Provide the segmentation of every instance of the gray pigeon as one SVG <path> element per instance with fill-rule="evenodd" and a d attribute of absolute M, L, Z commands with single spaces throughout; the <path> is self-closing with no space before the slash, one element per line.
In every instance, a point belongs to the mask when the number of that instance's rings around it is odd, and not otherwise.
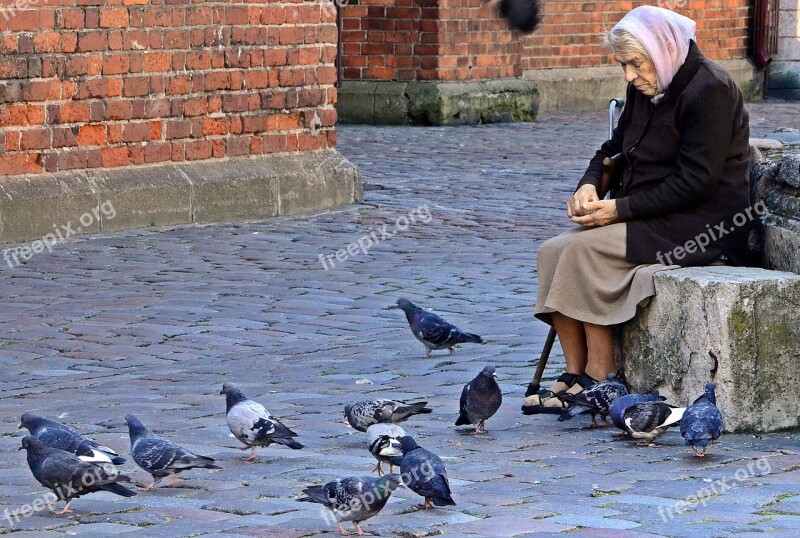
<path fill-rule="evenodd" d="M 626 431 L 631 437 L 642 440 L 637 443 L 641 446 L 650 446 L 656 438 L 666 431 L 669 427 L 677 424 L 681 419 L 686 409 L 673 406 L 660 401 L 652 401 L 638 403 L 631 406 L 623 414 Z"/>
<path fill-rule="evenodd" d="M 253 450 L 250 456 L 243 458 L 245 462 L 257 460 L 256 447 L 266 447 L 273 443 L 280 444 L 295 449 L 301 449 L 305 446 L 294 440 L 297 434 L 285 426 L 275 418 L 259 403 L 246 398 L 240 390 L 232 383 L 224 383 L 220 394 L 226 394 L 226 415 L 227 423 L 231 431 L 237 439 L 246 445 L 245 450 L 249 447 Z"/>
<path fill-rule="evenodd" d="M 162 479 L 193 468 L 222 469 L 213 463 L 214 459 L 208 457 L 196 455 L 173 442 L 162 438 L 154 434 L 143 425 L 136 416 L 129 413 L 126 417 L 131 444 L 131 454 L 135 462 L 143 469 L 153 476 L 154 482 L 144 490 L 152 491 Z"/>
<path fill-rule="evenodd" d="M 403 310 L 413 334 L 426 348 L 425 358 L 429 358 L 432 350 L 449 349 L 451 354 L 455 352 L 454 346 L 460 343 L 476 343 L 483 344 L 484 340 L 479 335 L 463 332 L 434 313 L 425 310 L 415 305 L 407 299 L 399 298 L 395 305 L 390 305 L 390 309 L 398 308 Z"/>
<path fill-rule="evenodd" d="M 626 436 L 628 434 L 624 420 L 624 414 L 629 407 L 638 403 L 650 401 L 665 401 L 666 397 L 659 395 L 658 391 L 646 394 L 629 394 L 621 396 L 613 401 L 609 409 L 609 414 L 614 425 L 619 429 L 623 431 Z"/>
<path fill-rule="evenodd" d="M 680 430 L 686 441 L 686 445 L 691 446 L 693 454 L 698 457 L 703 457 L 708 454 L 707 449 L 708 445 L 718 439 L 722 435 L 723 421 L 722 414 L 716 406 L 715 383 L 706 383 L 704 394 L 697 398 L 686 410 L 681 421 Z"/>
<path fill-rule="evenodd" d="M 344 409 L 346 420 L 351 426 L 359 431 L 365 432 L 370 425 L 381 423 L 399 423 L 405 421 L 412 415 L 432 413 L 432 409 L 427 407 L 427 401 L 408 403 L 402 401 L 385 399 L 370 400 L 360 401 L 354 404 L 347 404 Z"/>
<path fill-rule="evenodd" d="M 116 473 L 108 473 L 103 466 L 83 461 L 72 453 L 56 448 L 48 447 L 40 440 L 30 435 L 23 438 L 19 450 L 26 450 L 28 464 L 36 480 L 55 494 L 56 499 L 66 501 L 66 505 L 62 510 L 52 512 L 58 515 L 70 513 L 69 506 L 72 499 L 97 491 L 107 491 L 125 497 L 135 496 L 136 492 L 122 486 L 117 482 L 131 482 L 128 476 Z"/>
<path fill-rule="evenodd" d="M 400 476 L 396 474 L 388 474 L 380 478 L 364 477 L 350 477 L 334 480 L 323 485 L 317 485 L 309 487 L 302 490 L 308 497 L 297 498 L 301 502 L 310 502 L 322 504 L 331 511 L 337 522 L 339 530 L 342 535 L 354 534 L 346 531 L 341 524 L 345 521 L 353 521 L 357 535 L 368 535 L 360 528 L 360 523 L 378 514 L 383 508 L 391 495 L 402 483 Z"/>
<path fill-rule="evenodd" d="M 494 366 L 488 364 L 475 378 L 464 386 L 460 400 L 460 413 L 455 423 L 456 426 L 471 424 L 476 424 L 475 433 L 480 434 L 485 432 L 484 425 L 485 421 L 494 415 L 500 407 L 502 400 L 502 392 L 495 379 L 496 375 Z"/>
<path fill-rule="evenodd" d="M 401 475 L 406 486 L 413 491 L 424 498 L 424 503 L 418 506 L 423 509 L 430 509 L 434 506 L 447 506 L 456 504 L 452 498 L 449 482 L 444 464 L 438 456 L 427 450 L 418 446 L 412 437 L 406 435 L 400 439 L 401 448 L 403 455 L 400 461 Z"/>
<path fill-rule="evenodd" d="M 592 427 L 601 427 L 595 420 L 598 413 L 608 425 L 607 418 L 610 412 L 610 406 L 616 399 L 627 394 L 627 389 L 614 373 L 609 373 L 606 380 L 598 382 L 579 393 L 574 395 L 567 393 L 558 397 L 570 403 L 570 408 L 561 413 L 558 420 L 562 421 L 570 419 L 581 414 L 591 413 Z"/>
<path fill-rule="evenodd" d="M 392 458 L 396 458 L 402 456 L 402 452 L 400 442 L 400 438 L 406 435 L 402 427 L 394 424 L 387 424 L 381 423 L 369 426 L 366 431 L 367 437 L 367 443 L 369 450 L 378 461 L 373 471 L 377 472 L 380 477 L 384 473 L 380 464 L 385 463 L 390 464 L 390 473 L 394 472 Z"/>
<path fill-rule="evenodd" d="M 100 445 L 93 440 L 81 435 L 77 430 L 54 421 L 49 420 L 30 412 L 26 412 L 22 416 L 18 428 L 26 428 L 32 436 L 40 440 L 46 446 L 61 449 L 74 454 L 84 461 L 120 465 L 127 461 L 110 448 Z"/>

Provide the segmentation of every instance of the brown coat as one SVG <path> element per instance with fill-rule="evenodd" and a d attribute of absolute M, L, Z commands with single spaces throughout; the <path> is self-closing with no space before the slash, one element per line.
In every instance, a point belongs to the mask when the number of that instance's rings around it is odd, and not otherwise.
<path fill-rule="evenodd" d="M 625 155 L 620 181 L 613 190 L 620 219 L 627 222 L 627 261 L 635 263 L 662 263 L 686 266 L 708 264 L 724 254 L 734 264 L 743 264 L 750 221 L 742 222 L 747 210 L 751 214 L 747 176 L 749 153 L 749 119 L 740 91 L 727 72 L 703 56 L 693 41 L 685 62 L 678 71 L 663 98 L 655 105 L 643 94 L 629 84 L 623 113 L 611 139 L 604 143 L 591 162 L 579 185 L 587 184 L 600 185 L 603 158 L 621 152 Z"/>

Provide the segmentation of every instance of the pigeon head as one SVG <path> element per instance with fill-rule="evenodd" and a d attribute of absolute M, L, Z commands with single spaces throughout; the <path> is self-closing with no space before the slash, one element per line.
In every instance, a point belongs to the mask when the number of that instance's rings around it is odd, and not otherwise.
<path fill-rule="evenodd" d="M 136 416 L 132 414 L 128 414 L 125 418 L 126 424 L 128 425 L 129 431 L 130 436 L 132 439 L 149 433 L 148 429 L 146 428 Z"/>
<path fill-rule="evenodd" d="M 419 446 L 411 436 L 406 435 L 400 438 L 399 440 L 402 452 L 405 454 L 414 449 L 419 448 Z"/>
<path fill-rule="evenodd" d="M 345 417 L 348 417 L 354 404 L 346 404 L 344 408 L 344 413 Z"/>
<path fill-rule="evenodd" d="M 220 394 L 226 394 L 226 406 L 228 411 L 236 404 L 247 399 L 238 387 L 232 383 L 228 382 L 224 383 Z"/>
<path fill-rule="evenodd" d="M 705 395 L 708 400 L 712 403 L 716 405 L 716 396 L 715 391 L 716 385 L 713 383 L 707 383 L 705 386 Z"/>
<path fill-rule="evenodd" d="M 20 448 L 17 450 L 32 450 L 37 451 L 43 449 L 45 445 L 38 439 L 34 437 L 29 435 L 30 436 L 25 436 L 22 440 Z"/>
<path fill-rule="evenodd" d="M 396 304 L 389 307 L 391 309 L 400 309 L 407 313 L 413 312 L 414 310 L 418 308 L 416 305 L 409 300 L 404 298 L 400 298 L 396 300 Z"/>
<path fill-rule="evenodd" d="M 492 365 L 486 365 L 480 373 L 481 376 L 488 378 L 495 378 L 496 376 L 495 371 L 495 367 Z"/>
<path fill-rule="evenodd" d="M 25 428 L 32 432 L 41 424 L 43 418 L 33 413 L 27 412 L 22 415 L 18 428 Z"/>

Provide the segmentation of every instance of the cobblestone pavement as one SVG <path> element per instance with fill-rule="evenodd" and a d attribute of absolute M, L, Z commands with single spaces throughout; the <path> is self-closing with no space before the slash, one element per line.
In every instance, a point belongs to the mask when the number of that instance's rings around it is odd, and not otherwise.
<path fill-rule="evenodd" d="M 0 270 L 0 365 L 0 494 L 1 530 L 22 536 L 193 536 L 204 535 L 293 537 L 338 534 L 316 505 L 295 502 L 302 487 L 346 475 L 368 475 L 373 462 L 360 433 L 342 425 L 344 403 L 381 396 L 428 400 L 436 412 L 407 421 L 407 430 L 446 461 L 457 506 L 427 511 L 414 509 L 420 499 L 408 490 L 397 491 L 381 514 L 364 524 L 365 530 L 384 536 L 545 536 L 563 533 L 594 537 L 771 535 L 796 537 L 800 531 L 800 437 L 797 432 L 762 435 L 725 435 L 706 460 L 693 459 L 676 430 L 663 435 L 660 448 L 643 448 L 612 438 L 609 429 L 588 429 L 588 418 L 559 423 L 551 416 L 522 417 L 518 408 L 547 330 L 531 313 L 535 295 L 535 251 L 541 241 L 568 227 L 563 204 L 607 127 L 604 112 L 592 114 L 545 114 L 536 123 L 452 128 L 340 127 L 340 150 L 364 171 L 365 203 L 337 210 L 254 223 L 155 229 L 79 238 L 37 255 L 24 266 Z M 16 423 L 26 410 L 58 418 L 127 455 L 129 447 L 123 415 L 133 412 L 156 431 L 218 461 L 222 471 L 190 470 L 180 482 L 127 499 L 99 493 L 75 500 L 69 518 L 42 512 L 16 520 L 11 513 L 45 494 L 27 468 Z M 261 448 L 259 462 L 246 464 L 226 426 L 221 384 L 233 380 L 299 433 L 306 449 Z M 485 346 L 463 346 L 454 356 L 438 351 L 427 361 L 399 311 L 385 309 L 399 296 L 408 297 L 489 340 Z M 496 365 L 506 400 L 481 437 L 454 428 L 460 388 L 488 362 Z M 800 126 L 800 105 L 758 102 L 751 106 L 754 137 L 777 126 Z M 375 232 L 380 240 L 384 226 L 393 236 L 324 269 L 319 259 Z M 150 477 L 130 462 L 123 468 L 139 484 L 149 483 Z M 545 375 L 553 380 L 563 363 L 558 348 Z M 700 505 L 675 504 L 696 495 L 704 497 Z"/>

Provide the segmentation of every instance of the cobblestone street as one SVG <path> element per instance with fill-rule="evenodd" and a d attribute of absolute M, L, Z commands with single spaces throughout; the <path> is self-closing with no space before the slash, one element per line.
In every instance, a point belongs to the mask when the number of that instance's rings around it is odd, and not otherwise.
<path fill-rule="evenodd" d="M 375 461 L 366 448 L 363 434 L 343 424 L 343 405 L 373 396 L 428 401 L 434 413 L 413 417 L 402 426 L 424 447 L 438 454 L 447 466 L 456 506 L 417 511 L 421 498 L 407 489 L 397 490 L 382 513 L 362 524 L 365 531 L 386 537 L 459 536 L 510 537 L 563 535 L 602 537 L 759 535 L 794 537 L 800 535 L 800 432 L 724 435 L 706 459 L 693 458 L 676 428 L 663 435 L 656 449 L 612 437 L 612 428 L 591 429 L 586 415 L 563 423 L 551 415 L 523 416 L 519 408 L 549 327 L 534 319 L 536 248 L 544 240 L 569 227 L 564 207 L 591 155 L 607 134 L 607 112 L 542 114 L 536 123 L 449 128 L 338 126 L 339 150 L 363 171 L 365 203 L 319 213 L 250 223 L 151 229 L 74 238 L 18 267 L 0 268 L 0 389 L 0 530 L 16 537 L 95 536 L 183 537 L 187 536 L 272 537 L 338 536 L 338 531 L 317 505 L 296 502 L 304 487 L 347 475 L 369 475 Z M 69 424 L 129 457 L 130 449 L 124 415 L 132 412 L 157 433 L 216 460 L 222 470 L 189 470 L 176 482 L 128 499 L 100 492 L 73 501 L 71 516 L 54 516 L 45 510 L 19 519 L 10 514 L 47 492 L 32 476 L 20 447 L 19 417 L 26 410 Z M 274 446 L 259 450 L 259 462 L 246 463 L 226 424 L 222 383 L 233 382 L 296 432 L 305 450 Z M 412 336 L 402 312 L 386 308 L 402 296 L 487 339 L 486 345 L 463 345 L 453 356 L 440 350 L 424 360 L 424 347 Z M 505 398 L 482 437 L 454 427 L 461 388 L 487 364 L 495 365 Z M 800 124 L 800 105 L 760 101 L 750 105 L 752 137 Z M 138 485 L 149 485 L 151 477 L 130 460 L 122 468 Z M 557 345 L 544 376 L 553 380 L 564 361 Z"/>

